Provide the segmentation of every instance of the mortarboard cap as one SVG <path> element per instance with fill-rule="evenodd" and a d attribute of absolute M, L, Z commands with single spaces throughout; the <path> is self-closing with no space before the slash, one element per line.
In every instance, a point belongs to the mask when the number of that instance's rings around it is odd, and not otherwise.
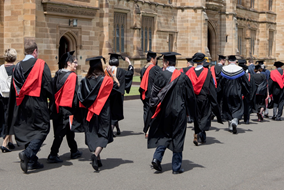
<path fill-rule="evenodd" d="M 239 63 L 238 65 L 243 68 L 243 69 L 245 72 L 248 68 L 248 66 L 243 63 Z"/>
<path fill-rule="evenodd" d="M 205 56 L 205 54 L 201 53 L 195 53 L 193 57 L 192 56 L 192 61 L 195 63 L 205 63 L 207 60 Z"/>
<path fill-rule="evenodd" d="M 204 64 L 203 62 L 203 67 L 208 68 L 211 63 L 209 62 L 205 62 Z"/>
<path fill-rule="evenodd" d="M 280 61 L 278 61 L 274 63 L 275 68 L 276 67 L 280 67 L 284 65 L 284 63 Z"/>
<path fill-rule="evenodd" d="M 104 61 L 104 63 L 106 63 L 105 58 L 101 56 L 97 56 L 97 57 L 88 58 L 87 57 L 86 62 L 89 61 L 90 68 L 91 67 L 93 67 L 97 64 L 102 64 L 101 59 L 105 60 Z"/>
<path fill-rule="evenodd" d="M 235 55 L 229 55 L 228 58 L 229 61 L 233 62 L 237 60 Z"/>
<path fill-rule="evenodd" d="M 156 58 L 157 54 L 156 52 L 152 52 L 150 49 L 147 54 L 147 58 Z"/>
<path fill-rule="evenodd" d="M 247 64 L 247 61 L 244 59 L 239 59 L 238 61 L 239 65 L 242 64 Z"/>
<path fill-rule="evenodd" d="M 258 70 L 262 68 L 262 66 L 258 64 L 259 65 L 255 65 L 255 70 Z"/>
<path fill-rule="evenodd" d="M 71 52 L 67 52 L 62 55 L 59 60 L 58 64 L 60 69 L 64 67 L 64 65 L 68 62 L 69 58 L 73 55 L 75 51 L 69 51 Z"/>
<path fill-rule="evenodd" d="M 259 65 L 263 65 L 264 64 L 264 60 L 260 60 L 255 62 L 259 64 Z"/>
<path fill-rule="evenodd" d="M 192 62 L 192 58 L 187 58 L 185 59 L 189 62 Z"/>
<path fill-rule="evenodd" d="M 163 58 L 171 62 L 176 62 L 176 55 L 181 55 L 181 54 L 174 52 L 162 52 L 164 53 L 160 53 L 165 57 Z"/>
<path fill-rule="evenodd" d="M 114 53 L 109 53 L 110 57 L 110 59 L 117 59 L 121 58 L 121 59 L 125 60 L 125 59 L 122 55 Z"/>
<path fill-rule="evenodd" d="M 226 59 L 226 57 L 222 55 L 219 55 L 219 60 Z"/>

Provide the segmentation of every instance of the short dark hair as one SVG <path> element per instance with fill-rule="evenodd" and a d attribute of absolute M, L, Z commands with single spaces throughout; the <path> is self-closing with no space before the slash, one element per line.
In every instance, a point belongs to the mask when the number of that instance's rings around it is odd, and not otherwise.
<path fill-rule="evenodd" d="M 73 63 L 76 59 L 77 61 L 77 57 L 73 55 L 71 56 L 70 56 L 67 60 L 64 65 L 64 68 L 67 68 L 68 65 L 67 62 Z"/>
<path fill-rule="evenodd" d="M 31 39 L 30 39 L 26 41 L 24 45 L 25 55 L 29 55 L 33 53 L 35 49 L 38 49 L 37 45 L 35 41 Z"/>
<path fill-rule="evenodd" d="M 176 64 L 176 62 L 170 61 L 164 58 L 166 61 L 169 61 L 169 66 L 175 66 Z"/>

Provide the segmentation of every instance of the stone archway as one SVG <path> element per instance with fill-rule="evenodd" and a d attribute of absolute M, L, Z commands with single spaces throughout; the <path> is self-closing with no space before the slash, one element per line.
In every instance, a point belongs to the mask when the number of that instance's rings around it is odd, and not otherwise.
<path fill-rule="evenodd" d="M 67 32 L 63 35 L 62 35 L 59 41 L 58 54 L 58 56 L 59 60 L 61 56 L 65 53 L 69 51 L 75 51 L 75 57 L 77 54 L 77 41 L 73 34 L 71 32 Z"/>
<path fill-rule="evenodd" d="M 209 50 L 212 60 L 213 61 L 217 61 L 217 37 L 216 32 L 212 24 L 208 21 L 208 27 L 207 46 Z"/>

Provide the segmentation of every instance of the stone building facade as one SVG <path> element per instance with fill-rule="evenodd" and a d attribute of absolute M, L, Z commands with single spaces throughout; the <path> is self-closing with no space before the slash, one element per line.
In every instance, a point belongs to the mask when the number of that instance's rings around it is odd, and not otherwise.
<path fill-rule="evenodd" d="M 146 51 L 150 49 L 156 52 L 176 51 L 182 55 L 178 57 L 178 68 L 186 65 L 185 57 L 190 57 L 197 52 L 202 52 L 216 62 L 219 54 L 226 55 L 236 54 L 248 59 L 264 59 L 267 65 L 271 65 L 276 60 L 284 60 L 283 38 L 284 32 L 284 2 L 280 0 L 0 0 L 0 53 L 11 47 L 18 51 L 18 61 L 24 58 L 24 40 L 31 38 L 37 42 L 39 50 L 39 58 L 46 60 L 53 74 L 57 69 L 57 63 L 60 56 L 66 51 L 75 50 L 79 63 L 78 74 L 84 75 L 89 67 L 84 60 L 89 57 L 102 55 L 108 59 L 108 53 L 118 52 L 129 57 L 132 61 L 137 72 L 146 62 Z M 121 66 L 126 67 L 122 60 Z"/>

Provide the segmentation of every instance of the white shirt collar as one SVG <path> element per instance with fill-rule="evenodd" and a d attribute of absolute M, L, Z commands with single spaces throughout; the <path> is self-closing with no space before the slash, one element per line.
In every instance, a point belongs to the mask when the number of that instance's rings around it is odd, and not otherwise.
<path fill-rule="evenodd" d="M 196 71 L 201 70 L 203 67 L 203 65 L 197 65 L 195 68 Z"/>
<path fill-rule="evenodd" d="M 36 58 L 32 55 L 26 55 L 24 59 L 21 61 L 26 61 L 32 58 Z"/>
<path fill-rule="evenodd" d="M 169 66 L 165 69 L 168 70 L 170 72 L 174 72 L 175 69 L 177 69 L 173 66 Z"/>

